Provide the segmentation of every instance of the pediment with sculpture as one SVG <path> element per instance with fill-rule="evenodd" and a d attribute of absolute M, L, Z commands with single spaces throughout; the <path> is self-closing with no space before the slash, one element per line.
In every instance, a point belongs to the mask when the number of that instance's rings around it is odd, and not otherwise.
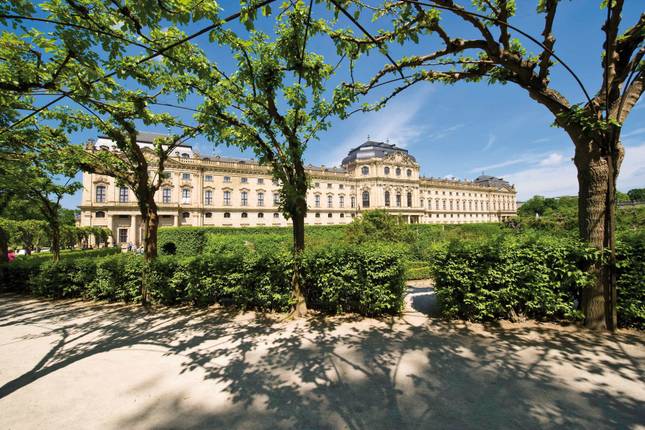
<path fill-rule="evenodd" d="M 383 157 L 383 161 L 393 163 L 400 164 L 398 165 L 415 166 L 416 168 L 417 164 L 413 158 L 406 154 L 401 152 L 393 152 L 388 154 Z"/>

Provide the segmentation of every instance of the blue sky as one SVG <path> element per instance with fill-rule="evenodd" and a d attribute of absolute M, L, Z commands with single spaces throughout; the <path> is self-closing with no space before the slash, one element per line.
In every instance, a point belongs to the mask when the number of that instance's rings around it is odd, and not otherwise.
<path fill-rule="evenodd" d="M 449 86 L 421 83 L 398 96 L 382 111 L 356 114 L 344 121 L 334 119 L 330 128 L 309 145 L 305 156 L 307 164 L 337 165 L 350 148 L 362 143 L 367 139 L 387 141 L 408 149 L 421 165 L 422 175 L 471 179 L 482 173 L 503 177 L 516 185 L 519 199 L 524 200 L 536 194 L 551 196 L 577 194 L 576 172 L 572 162 L 573 145 L 562 130 L 551 126 L 553 119 L 547 110 L 529 98 L 524 91 L 514 85 L 460 84 Z M 599 1 L 575 0 L 561 3 L 555 25 L 556 51 L 579 75 L 591 94 L 595 93 L 601 81 L 600 55 L 604 36 L 600 29 L 606 12 L 600 9 Z M 626 156 L 619 179 L 619 189 L 623 191 L 637 187 L 645 187 L 645 103 L 641 101 L 624 124 L 623 141 L 626 147 Z M 518 1 L 518 15 L 510 22 L 540 38 L 542 20 L 535 12 L 535 1 Z M 577 104 L 584 100 L 581 90 L 561 66 L 556 66 L 552 76 L 553 87 Z M 216 145 L 199 137 L 191 142 L 202 153 L 252 157 L 251 153 Z M 387 62 L 383 56 L 373 53 L 359 63 L 357 79 L 364 80 Z M 420 44 L 391 48 L 393 57 L 429 51 L 437 47 L 436 39 L 422 40 Z M 641 0 L 626 0 L 623 16 L 623 26 L 634 23 L 643 10 Z M 309 43 L 332 63 L 337 58 L 329 43 L 320 39 L 314 39 Z M 208 44 L 207 37 L 197 41 L 212 57 L 227 65 L 226 53 Z M 454 20 L 446 19 L 446 28 L 468 37 L 470 32 Z M 65 199 L 64 206 L 72 208 L 80 203 L 80 193 Z M 82 142 L 95 135 L 89 131 L 74 136 L 75 141 Z M 347 77 L 346 68 L 341 67 L 335 80 L 329 87 Z M 525 42 L 528 51 L 535 52 L 540 48 Z M 372 101 L 383 95 L 384 91 L 368 97 Z M 186 113 L 177 112 L 178 116 L 188 119 Z M 201 28 L 203 23 L 186 30 Z"/>

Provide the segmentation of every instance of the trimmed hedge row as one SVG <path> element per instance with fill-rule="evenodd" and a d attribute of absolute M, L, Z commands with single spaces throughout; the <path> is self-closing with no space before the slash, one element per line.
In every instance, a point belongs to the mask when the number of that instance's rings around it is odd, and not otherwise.
<path fill-rule="evenodd" d="M 540 320 L 556 320 L 561 319 L 576 320 L 582 318 L 579 306 L 582 289 L 592 282 L 592 278 L 582 269 L 589 263 L 599 258 L 598 252 L 585 246 L 576 240 L 567 238 L 541 237 L 534 235 L 504 235 L 483 241 L 453 241 L 442 251 L 437 252 L 431 265 L 435 280 L 435 289 L 445 317 L 479 321 L 501 319 L 521 315 Z M 622 244 L 619 249 L 621 264 L 618 286 L 618 304 L 621 325 L 643 328 L 645 308 L 645 269 L 643 261 L 645 257 L 645 240 L 641 240 L 638 246 Z"/>
<path fill-rule="evenodd" d="M 629 326 L 645 330 L 645 230 L 628 237 L 624 234 L 617 246 L 618 267 L 617 288 L 618 299 L 617 308 L 619 325 L 624 326 Z"/>
<path fill-rule="evenodd" d="M 158 245 L 161 255 L 193 256 L 213 251 L 209 247 L 210 237 L 216 237 L 215 241 L 229 239 L 233 241 L 252 242 L 261 241 L 265 237 L 271 237 L 275 240 L 291 245 L 292 235 L 292 227 L 244 227 L 243 229 L 234 227 L 164 227 L 159 229 L 158 238 Z M 332 242 L 336 238 L 342 238 L 345 225 L 331 225 L 329 226 L 306 226 L 307 244 L 314 245 L 321 241 L 327 243 Z"/>
<path fill-rule="evenodd" d="M 148 283 L 153 301 L 166 305 L 185 304 L 204 306 L 216 303 L 250 309 L 287 311 L 292 303 L 290 282 L 292 277 L 293 259 L 288 251 L 278 250 L 259 252 L 245 246 L 233 246 L 217 254 L 207 254 L 184 258 L 161 257 L 146 267 L 142 257 L 130 253 L 100 258 L 65 260 L 58 262 L 18 262 L 0 267 L 0 280 L 4 286 L 18 292 L 27 292 L 51 298 L 78 297 L 103 300 L 132 302 L 140 300 L 139 291 L 143 273 Z M 405 288 L 403 260 L 400 251 L 373 246 L 350 247 L 339 246 L 308 251 L 303 257 L 302 263 L 305 273 L 305 285 L 309 307 L 327 313 L 354 312 L 366 315 L 395 314 L 401 310 Z"/>
<path fill-rule="evenodd" d="M 121 248 L 117 247 L 105 247 L 103 248 L 87 249 L 61 250 L 60 256 L 61 260 L 65 259 L 66 260 L 92 257 L 92 258 L 108 256 L 109 255 L 114 255 L 122 252 Z M 52 259 L 52 253 L 48 252 L 43 252 L 39 253 L 34 253 L 30 255 L 20 255 L 16 257 L 16 261 L 37 261 L 35 260 L 44 261 Z"/>

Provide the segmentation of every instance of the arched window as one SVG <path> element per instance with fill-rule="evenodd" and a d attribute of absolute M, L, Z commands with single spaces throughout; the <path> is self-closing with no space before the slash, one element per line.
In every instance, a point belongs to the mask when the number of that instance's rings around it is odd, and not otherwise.
<path fill-rule="evenodd" d="M 400 176 L 401 174 L 401 170 L 400 168 L 396 168 L 396 176 Z"/>
<path fill-rule="evenodd" d="M 241 218 L 248 218 L 248 214 L 246 212 L 242 212 L 241 214 Z"/>
<path fill-rule="evenodd" d="M 361 174 L 365 176 L 369 174 L 369 167 L 367 166 L 363 166 L 361 169 Z"/>
<path fill-rule="evenodd" d="M 231 216 L 232 215 L 228 212 L 225 212 L 224 214 L 224 218 L 230 218 Z"/>
<path fill-rule="evenodd" d="M 244 191 L 242 191 L 241 194 L 241 205 L 243 206 L 247 206 L 248 204 L 248 192 Z"/>
<path fill-rule="evenodd" d="M 184 188 L 181 190 L 182 196 L 182 203 L 185 204 L 189 204 L 190 202 L 190 189 L 188 188 Z"/>
<path fill-rule="evenodd" d="M 413 176 L 412 175 L 412 171 L 411 169 L 407 169 L 406 174 L 409 177 Z"/>
<path fill-rule="evenodd" d="M 412 194 L 413 193 L 409 192 L 407 194 L 407 207 L 412 207 Z"/>
<path fill-rule="evenodd" d="M 315 215 L 316 218 L 320 218 L 320 213 L 317 212 Z"/>
<path fill-rule="evenodd" d="M 190 213 L 188 212 L 183 212 L 182 214 L 182 218 L 186 219 L 190 217 Z"/>
<path fill-rule="evenodd" d="M 258 218 L 264 218 L 264 213 L 260 212 L 258 214 Z"/>
<path fill-rule="evenodd" d="M 105 218 L 105 212 L 101 211 L 97 211 L 95 214 L 95 218 Z"/>
<path fill-rule="evenodd" d="M 386 166 L 385 168 L 384 166 L 384 173 L 385 175 L 389 175 L 390 173 L 390 168 Z"/>
<path fill-rule="evenodd" d="M 385 206 L 388 207 L 390 206 L 390 193 L 389 191 L 385 191 Z"/>
<path fill-rule="evenodd" d="M 206 212 L 205 214 L 205 218 L 212 218 L 212 212 Z"/>
<path fill-rule="evenodd" d="M 95 192 L 96 192 L 95 196 L 96 202 L 101 203 L 105 202 L 106 187 L 102 185 L 98 185 L 100 186 L 97 186 Z"/>
<path fill-rule="evenodd" d="M 369 192 L 367 191 L 363 191 L 362 196 L 362 202 L 363 208 L 369 208 L 370 206 L 370 199 Z"/>
<path fill-rule="evenodd" d="M 189 154 L 187 153 L 182 153 L 181 156 L 183 158 L 189 158 Z"/>
<path fill-rule="evenodd" d="M 279 213 L 275 212 L 277 213 L 273 213 L 273 218 L 275 218 L 275 219 L 279 218 Z"/>

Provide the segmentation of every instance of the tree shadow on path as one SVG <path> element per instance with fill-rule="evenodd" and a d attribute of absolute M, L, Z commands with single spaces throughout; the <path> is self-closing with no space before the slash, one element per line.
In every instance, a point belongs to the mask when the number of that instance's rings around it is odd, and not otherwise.
<path fill-rule="evenodd" d="M 316 429 L 337 428 L 360 429 L 468 428 L 633 428 L 644 424 L 643 335 L 627 331 L 613 336 L 588 333 L 549 324 L 511 325 L 481 325 L 427 319 L 419 314 L 380 320 L 351 317 L 311 317 L 305 320 L 281 322 L 272 316 L 223 310 L 165 309 L 149 313 L 136 306 L 40 301 L 0 295 L 0 326 L 35 325 L 47 327 L 40 336 L 58 335 L 59 340 L 33 368 L 0 387 L 0 399 L 74 363 L 103 352 L 140 345 L 153 345 L 162 349 L 164 355 L 182 357 L 177 377 L 189 372 L 198 372 L 227 396 L 227 402 L 202 397 L 199 407 L 183 400 L 183 392 L 165 392 L 118 422 L 117 428 L 291 428 Z"/>

